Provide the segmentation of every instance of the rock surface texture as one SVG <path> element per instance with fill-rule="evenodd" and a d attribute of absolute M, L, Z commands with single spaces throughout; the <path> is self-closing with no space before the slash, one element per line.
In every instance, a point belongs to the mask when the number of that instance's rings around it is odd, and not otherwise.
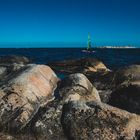
<path fill-rule="evenodd" d="M 30 64 L 30 60 L 26 57 L 12 56 L 7 57 L 0 57 L 0 140 L 140 140 L 140 69 L 140 65 L 134 65 L 114 71 L 110 71 L 101 61 L 91 58 L 85 58 L 77 60 L 69 60 L 50 64 L 54 70 L 65 73 L 65 77 L 61 81 L 49 66 L 43 65 Z"/>
<path fill-rule="evenodd" d="M 39 108 L 45 104 L 47 104 L 48 101 L 53 98 L 53 92 L 56 87 L 58 79 L 54 72 L 47 66 L 41 65 L 28 65 L 25 69 L 19 72 L 15 73 L 14 78 L 10 79 L 6 79 L 5 83 L 0 89 L 0 129 L 12 132 L 10 131 L 16 132 L 14 131 L 19 131 L 26 127 L 28 124 L 32 119 L 37 112 Z"/>
<path fill-rule="evenodd" d="M 34 130 L 32 130 L 35 135 L 35 136 L 37 139 L 38 140 L 67 140 L 67 139 L 63 131 L 62 125 L 61 122 L 61 118 L 62 112 L 63 102 L 58 100 L 54 100 L 56 101 L 53 101 L 47 104 L 47 106 L 43 108 L 41 108 L 36 117 L 36 120 L 34 124 L 33 123 L 33 127 L 32 129 Z"/>
<path fill-rule="evenodd" d="M 102 103 L 100 102 L 92 101 L 94 102 L 73 101 L 66 103 L 63 108 L 62 122 L 63 128 L 68 139 L 71 140 L 132 140 L 136 139 L 136 140 L 140 139 L 140 116 L 133 114 L 127 112 L 110 106 Z"/>
<path fill-rule="evenodd" d="M 115 91 L 113 91 L 112 95 L 111 93 L 111 97 L 109 103 L 110 104 L 119 108 L 120 108 L 124 109 L 130 112 L 140 114 L 140 65 L 131 65 L 133 66 L 126 67 L 121 69 L 117 71 L 116 76 L 116 80 L 115 80 L 118 86 L 117 86 Z"/>
<path fill-rule="evenodd" d="M 60 87 L 60 95 L 63 99 L 63 100 L 67 99 L 65 100 L 71 100 L 71 98 L 77 100 L 81 99 L 82 100 L 96 100 L 100 101 L 100 98 L 97 90 L 96 89 L 87 78 L 86 76 L 80 73 L 75 73 L 77 74 L 72 74 L 70 75 L 61 82 Z"/>
<path fill-rule="evenodd" d="M 34 126 L 34 133 L 37 134 L 38 139 L 40 137 L 44 139 L 46 139 L 65 140 L 66 138 L 64 134 L 61 122 L 62 111 L 63 105 L 64 103 L 69 101 L 72 100 L 96 100 L 100 101 L 100 98 L 97 91 L 89 81 L 83 74 L 78 73 L 76 74 L 72 74 L 68 76 L 68 77 L 61 81 L 61 83 L 58 88 L 59 88 L 59 92 L 61 97 L 60 100 L 57 100 L 53 101 L 49 104 L 47 106 L 44 112 L 40 112 L 40 116 Z"/>

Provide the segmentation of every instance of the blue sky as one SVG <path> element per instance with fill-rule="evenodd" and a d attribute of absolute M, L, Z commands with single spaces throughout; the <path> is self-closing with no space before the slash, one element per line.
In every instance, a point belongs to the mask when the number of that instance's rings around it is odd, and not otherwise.
<path fill-rule="evenodd" d="M 0 44 L 29 44 L 33 44 L 40 43 L 44 44 L 49 43 L 82 43 L 86 43 L 88 33 L 90 32 L 93 42 L 98 44 L 102 43 L 109 44 L 132 44 L 140 44 L 140 0 L 0 0 Z"/>

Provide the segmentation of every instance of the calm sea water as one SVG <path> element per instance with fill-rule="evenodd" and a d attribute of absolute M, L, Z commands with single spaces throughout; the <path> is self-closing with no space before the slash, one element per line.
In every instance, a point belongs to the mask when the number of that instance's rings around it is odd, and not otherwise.
<path fill-rule="evenodd" d="M 0 56 L 15 55 L 22 56 L 26 56 L 32 59 L 33 63 L 41 64 L 45 64 L 56 61 L 64 60 L 81 58 L 86 57 L 90 57 L 97 58 L 104 62 L 108 67 L 112 69 L 116 69 L 116 68 L 133 64 L 140 64 L 140 49 L 137 48 L 133 49 L 97 49 L 93 50 L 96 52 L 92 53 L 84 53 L 81 48 L 50 48 L 46 49 L 46 48 L 27 49 L 15 49 L 11 48 L 13 49 L 0 49 Z"/>

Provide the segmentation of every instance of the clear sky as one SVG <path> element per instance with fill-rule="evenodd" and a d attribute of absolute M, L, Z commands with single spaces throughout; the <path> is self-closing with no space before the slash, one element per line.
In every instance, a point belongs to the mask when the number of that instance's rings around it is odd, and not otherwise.
<path fill-rule="evenodd" d="M 87 36 L 90 31 L 92 40 L 97 43 L 112 43 L 140 44 L 140 0 L 0 0 L 0 44 L 7 43 L 41 43 L 76 43 L 83 43 L 87 41 Z"/>

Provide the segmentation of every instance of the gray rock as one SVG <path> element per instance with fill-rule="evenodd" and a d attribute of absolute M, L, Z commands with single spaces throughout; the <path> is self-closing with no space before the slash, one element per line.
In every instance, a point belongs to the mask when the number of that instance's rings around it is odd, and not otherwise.
<path fill-rule="evenodd" d="M 138 140 L 140 137 L 140 116 L 133 114 L 127 112 L 110 106 L 106 104 L 100 102 L 94 101 L 90 102 L 78 101 L 71 101 L 67 103 L 65 103 L 63 108 L 62 119 L 61 121 L 66 135 L 69 140 L 122 140 L 120 139 L 127 140 L 131 140 L 135 139 Z"/>
<path fill-rule="evenodd" d="M 36 120 L 34 124 L 33 125 L 33 132 L 36 136 L 37 139 L 42 140 L 66 140 L 66 137 L 65 137 L 61 123 L 62 108 L 63 104 L 61 101 L 56 100 L 51 102 L 45 107 L 40 109 L 40 111 L 38 112 Z"/>
<path fill-rule="evenodd" d="M 140 114 L 140 107 L 139 109 L 140 103 L 140 65 L 131 65 L 133 66 L 126 67 L 117 71 L 116 74 L 116 80 L 115 80 L 117 84 L 115 85 L 118 85 L 115 90 L 111 93 L 111 97 L 108 103 L 111 105 L 115 106 L 119 108 L 124 109 L 130 112 Z"/>

